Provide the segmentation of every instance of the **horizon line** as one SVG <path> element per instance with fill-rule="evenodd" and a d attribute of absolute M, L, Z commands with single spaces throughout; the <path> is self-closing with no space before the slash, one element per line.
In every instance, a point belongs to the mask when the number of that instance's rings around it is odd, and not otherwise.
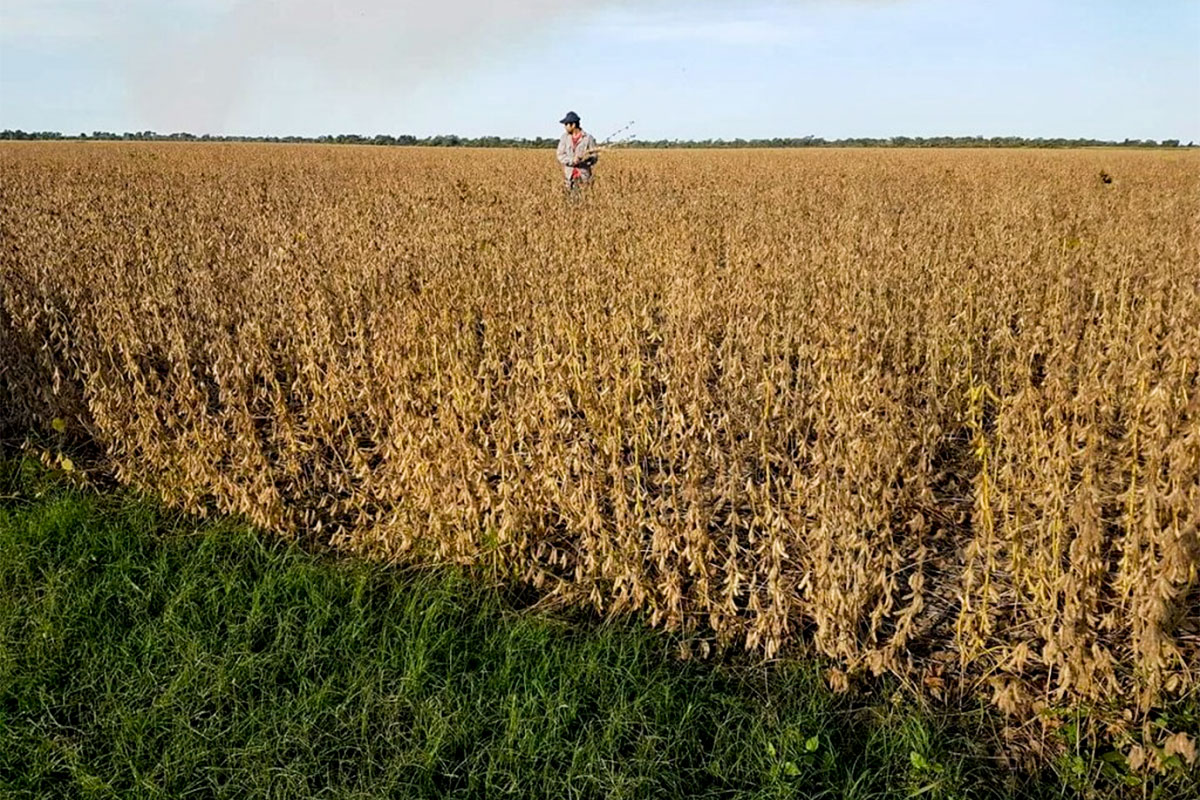
<path fill-rule="evenodd" d="M 492 135 L 472 136 L 450 133 L 426 135 L 377 133 L 373 134 L 345 133 L 308 135 L 296 134 L 195 134 L 184 131 L 161 133 L 151 130 L 117 132 L 98 130 L 73 135 L 51 130 L 6 129 L 0 130 L 0 141 L 38 140 L 43 141 L 185 141 L 307 143 L 322 144 L 357 144 L 381 146 L 492 147 L 517 146 L 538 146 L 557 141 L 558 136 L 508 136 Z M 974 144 L 1028 144 L 1032 143 L 1075 144 L 1086 146 L 1196 147 L 1195 139 L 1184 144 L 1181 138 L 1147 139 L 1100 139 L 1082 136 L 960 135 L 943 134 L 931 135 L 853 136 L 829 138 L 809 134 L 802 136 L 779 136 L 727 139 L 722 137 L 679 139 L 675 138 L 641 139 L 634 137 L 613 144 L 631 148 L 712 145 L 726 147 L 741 144 L 761 146 L 774 143 L 782 147 L 816 147 L 852 143 L 869 143 L 890 146 L 923 143 L 937 143 L 943 146 L 960 146 Z"/>

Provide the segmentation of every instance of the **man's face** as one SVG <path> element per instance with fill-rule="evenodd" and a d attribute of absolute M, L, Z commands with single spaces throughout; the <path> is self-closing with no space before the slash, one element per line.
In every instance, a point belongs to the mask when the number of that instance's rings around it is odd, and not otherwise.
<path fill-rule="evenodd" d="M 572 134 L 577 130 L 577 124 L 569 122 L 563 124 L 567 133 Z"/>

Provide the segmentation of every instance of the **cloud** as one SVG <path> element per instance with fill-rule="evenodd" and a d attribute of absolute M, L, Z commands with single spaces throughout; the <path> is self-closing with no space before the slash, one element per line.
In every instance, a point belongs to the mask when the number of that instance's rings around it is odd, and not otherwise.
<path fill-rule="evenodd" d="M 463 73 L 497 53 L 516 48 L 544 29 L 579 11 L 559 0 L 523 0 L 503 4 L 486 0 L 456 0 L 449 2 L 358 0 L 295 0 L 286 3 L 269 0 L 241 0 L 205 30 L 157 38 L 136 34 L 124 37 L 129 44 L 129 83 L 140 115 L 162 129 L 219 130 L 241 101 L 264 59 L 304 65 L 305 72 L 337 85 L 386 87 L 397 95 L 429 81 Z M 632 0 L 607 0 L 609 5 L 622 5 Z"/>
<path fill-rule="evenodd" d="M 101 9 L 94 3 L 66 0 L 45 0 L 41 2 L 30 2 L 26 0 L 5 0 L 0 6 L 0 41 L 15 42 L 31 39 L 52 40 L 74 40 L 90 38 L 99 35 L 103 20 Z"/>
<path fill-rule="evenodd" d="M 812 38 L 812 30 L 796 24 L 784 24 L 766 19 L 732 19 L 709 21 L 696 21 L 685 19 L 652 19 L 648 20 L 632 20 L 607 26 L 608 31 L 616 38 L 627 42 L 652 44 L 674 42 L 687 42 L 725 46 L 758 46 L 792 44 Z"/>
<path fill-rule="evenodd" d="M 496 53 L 517 48 L 546 29 L 584 11 L 558 0 L 456 0 L 447 3 L 424 0 L 65 0 L 0 0 L 0 42 L 66 48 L 85 42 L 118 54 L 132 108 L 147 127 L 162 131 L 221 132 L 233 109 L 244 101 L 258 71 L 267 60 L 301 65 L 308 75 L 318 75 L 332 84 L 386 86 L 397 94 L 424 82 L 465 72 Z M 635 0 L 600 0 L 584 8 L 633 6 Z"/>
<path fill-rule="evenodd" d="M 593 0 L 583 5 L 554 0 L 434 0 L 82 0 L 0 0 L 0 41 L 31 40 L 49 46 L 69 47 L 73 41 L 118 54 L 131 110 L 146 127 L 161 131 L 221 132 L 238 107 L 249 100 L 258 74 L 267 65 L 293 64 L 298 77 L 350 89 L 383 89 L 398 99 L 411 90 L 467 72 L 544 35 L 561 35 L 573 25 L 604 25 L 607 19 L 615 36 L 637 42 L 689 41 L 734 46 L 785 44 L 808 35 L 794 16 L 753 16 L 753 9 L 764 10 L 761 2 L 734 15 L 715 0 L 700 0 L 683 6 L 678 0 Z M 818 0 L 793 0 L 790 6 L 810 6 Z M 783 9 L 790 4 L 778 2 L 770 8 Z"/>

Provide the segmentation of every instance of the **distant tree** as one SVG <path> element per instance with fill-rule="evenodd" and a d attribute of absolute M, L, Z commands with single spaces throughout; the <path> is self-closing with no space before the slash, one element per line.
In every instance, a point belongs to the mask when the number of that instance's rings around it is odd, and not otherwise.
<path fill-rule="evenodd" d="M 632 148 L 769 148 L 842 147 L 887 147 L 932 148 L 977 147 L 1009 148 L 1024 147 L 1049 148 L 1116 146 L 1145 148 L 1154 147 L 1181 147 L 1179 139 L 1166 139 L 1161 142 L 1128 138 L 1120 142 L 1078 138 L 1028 138 L 1009 136 L 953 136 L 919 137 L 897 136 L 886 138 L 859 137 L 829 140 L 809 134 L 801 137 L 775 137 L 767 139 L 633 140 L 626 145 Z M 376 134 L 372 136 L 350 133 L 316 136 L 215 136 L 210 134 L 196 135 L 186 132 L 162 134 L 148 130 L 120 133 L 93 130 L 92 134 L 81 133 L 78 138 L 83 140 L 261 142 L 284 143 L 366 144 L 381 146 L 400 146 L 549 148 L 556 147 L 557 137 L 538 137 L 531 139 L 490 136 L 467 138 L 452 134 L 443 134 L 422 138 L 407 134 Z M 25 131 L 8 129 L 0 131 L 0 139 L 15 140 L 45 139 L 58 141 L 67 137 L 56 131 Z M 1189 142 L 1186 147 L 1196 147 L 1195 142 Z"/>

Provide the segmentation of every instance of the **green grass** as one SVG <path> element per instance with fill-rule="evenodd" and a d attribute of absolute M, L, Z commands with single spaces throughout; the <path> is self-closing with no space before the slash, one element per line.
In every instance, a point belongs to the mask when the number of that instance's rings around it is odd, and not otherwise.
<path fill-rule="evenodd" d="M 986 712 L 943 718 L 924 713 L 881 684 L 871 693 L 832 695 L 821 678 L 822 664 L 809 658 L 775 664 L 682 662 L 671 655 L 679 642 L 630 621 L 618 624 L 517 610 L 510 594 L 480 587 L 455 571 L 402 571 L 315 555 L 231 521 L 196 522 L 123 490 L 101 493 L 75 489 L 30 462 L 0 461 L 0 744 L 0 797 L 392 797 L 645 798 L 682 797 L 980 798 L 1076 796 L 1054 773 L 1018 779 L 987 758 Z"/>

